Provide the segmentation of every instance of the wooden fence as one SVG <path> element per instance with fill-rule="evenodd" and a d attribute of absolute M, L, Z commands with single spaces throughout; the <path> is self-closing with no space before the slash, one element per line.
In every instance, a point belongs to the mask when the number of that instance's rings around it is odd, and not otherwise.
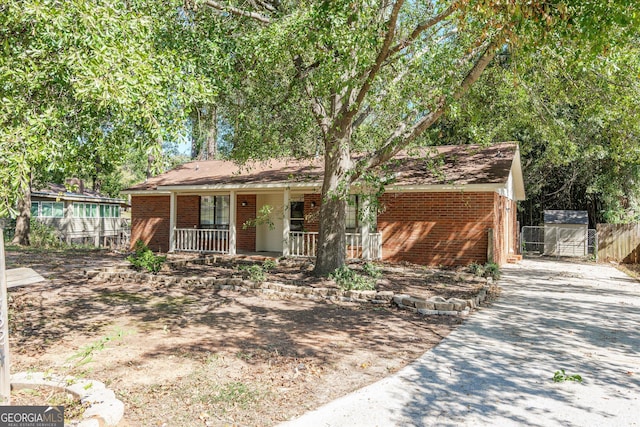
<path fill-rule="evenodd" d="M 598 246 L 598 261 L 614 261 L 626 263 L 640 263 L 640 223 L 633 223 L 629 224 L 597 224 Z"/>

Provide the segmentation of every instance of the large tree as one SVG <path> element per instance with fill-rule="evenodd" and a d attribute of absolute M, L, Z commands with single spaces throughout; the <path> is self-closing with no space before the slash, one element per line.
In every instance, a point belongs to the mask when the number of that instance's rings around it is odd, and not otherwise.
<path fill-rule="evenodd" d="M 640 55 L 636 39 L 628 43 L 607 46 L 606 53 L 600 52 L 593 56 L 582 56 L 572 44 L 526 52 L 506 52 L 487 71 L 461 104 L 429 133 L 429 139 L 435 143 L 490 143 L 496 141 L 519 140 L 523 156 L 527 201 L 521 204 L 520 220 L 523 225 L 537 225 L 541 222 L 543 209 L 588 209 L 592 223 L 631 221 L 640 219 L 640 83 Z"/>
<path fill-rule="evenodd" d="M 637 13 L 629 1 L 522 1 L 512 0 L 406 1 L 402 0 L 234 1 L 202 0 L 208 7 L 244 24 L 239 35 L 244 43 L 235 56 L 238 116 L 233 136 L 235 155 L 240 158 L 267 156 L 282 153 L 300 156 L 319 154 L 324 158 L 323 202 L 321 206 L 319 242 L 315 274 L 324 275 L 343 265 L 345 260 L 345 226 L 346 196 L 353 185 L 394 157 L 400 151 L 419 141 L 453 104 L 459 102 L 499 52 L 518 47 L 560 43 L 574 35 L 595 41 L 612 29 L 621 37 L 636 30 Z M 603 45 L 594 43 L 596 50 Z"/>
<path fill-rule="evenodd" d="M 28 244 L 30 187 L 33 178 L 45 177 L 57 172 L 76 171 L 84 166 L 95 171 L 114 168 L 131 148 L 148 153 L 149 159 L 160 159 L 161 143 L 179 137 L 184 127 L 185 107 L 195 102 L 206 102 L 214 97 L 216 90 L 213 67 L 224 62 L 217 60 L 217 36 L 194 23 L 180 1 L 157 2 L 144 0 L 103 2 L 70 1 L 8 0 L 0 4 L 0 147 L 0 214 L 17 213 L 16 244 Z M 211 64 L 204 73 L 203 63 Z M 198 45 L 197 52 L 188 48 Z M 209 29 L 216 23 L 212 18 Z"/>

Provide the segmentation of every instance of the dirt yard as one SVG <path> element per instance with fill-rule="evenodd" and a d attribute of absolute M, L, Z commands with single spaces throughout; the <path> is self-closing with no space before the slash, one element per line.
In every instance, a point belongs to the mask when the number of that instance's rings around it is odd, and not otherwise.
<path fill-rule="evenodd" d="M 167 286 L 113 283 L 86 279 L 85 270 L 126 263 L 123 256 L 100 251 L 30 252 L 8 251 L 7 267 L 32 267 L 48 279 L 45 283 L 10 290 L 10 334 L 12 372 L 32 370 L 75 375 L 105 382 L 125 404 L 125 417 L 120 426 L 215 426 L 220 425 L 269 426 L 293 417 L 395 372 L 436 344 L 461 322 L 461 318 L 446 316 L 423 316 L 389 307 L 303 300 L 276 300 L 258 294 Z M 457 271 L 435 270 L 412 266 L 385 265 L 377 288 L 425 295 L 464 296 L 477 290 L 479 282 Z M 319 285 L 303 271 L 309 266 L 283 266 L 274 273 L 281 280 L 298 284 Z M 237 275 L 237 266 L 227 264 L 214 267 L 189 265 L 171 272 L 177 275 L 224 275 L 223 267 Z M 17 395 L 18 403 L 27 397 Z"/>

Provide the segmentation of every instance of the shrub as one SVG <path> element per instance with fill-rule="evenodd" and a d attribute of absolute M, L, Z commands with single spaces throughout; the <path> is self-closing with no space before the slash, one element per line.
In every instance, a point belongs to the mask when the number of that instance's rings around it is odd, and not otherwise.
<path fill-rule="evenodd" d="M 475 275 L 481 277 L 490 277 L 496 280 L 500 278 L 501 274 L 498 264 L 492 262 L 488 262 L 482 265 L 475 263 L 471 263 L 468 267 L 470 272 Z"/>
<path fill-rule="evenodd" d="M 335 281 L 342 290 L 375 290 L 375 279 L 371 277 L 368 277 L 358 274 L 347 266 L 342 266 L 329 275 L 329 278 Z"/>
<path fill-rule="evenodd" d="M 137 270 L 145 270 L 157 274 L 166 260 L 166 256 L 159 256 L 154 254 L 140 238 L 134 245 L 134 253 L 126 258 L 133 266 Z"/>
<path fill-rule="evenodd" d="M 264 270 L 262 266 L 255 264 L 248 266 L 241 266 L 239 269 L 247 274 L 249 280 L 260 283 L 266 281 L 266 275 Z"/>
<path fill-rule="evenodd" d="M 497 264 L 493 262 L 489 262 L 484 265 L 485 275 L 485 277 L 491 277 L 495 280 L 497 280 L 500 278 L 501 274 L 498 264 Z"/>
<path fill-rule="evenodd" d="M 34 219 L 31 219 L 30 224 L 30 232 L 29 236 L 30 246 L 34 248 L 53 249 L 60 249 L 67 246 L 60 238 L 56 230 L 52 227 L 46 225 Z"/>
<path fill-rule="evenodd" d="M 271 259 L 267 259 L 263 262 L 262 267 L 264 271 L 270 271 L 276 268 L 277 267 L 277 263 L 275 260 Z"/>
<path fill-rule="evenodd" d="M 474 262 L 474 263 L 469 264 L 468 268 L 470 272 L 476 276 L 484 277 L 485 272 L 484 267 L 480 264 Z"/>
<path fill-rule="evenodd" d="M 377 279 L 381 278 L 382 274 L 379 268 L 374 264 L 370 262 L 368 262 L 363 265 L 362 269 L 365 274 L 372 278 Z"/>

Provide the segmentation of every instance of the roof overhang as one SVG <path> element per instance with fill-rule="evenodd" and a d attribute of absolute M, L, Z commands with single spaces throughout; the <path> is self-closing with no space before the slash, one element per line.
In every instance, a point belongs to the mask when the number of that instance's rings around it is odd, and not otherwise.
<path fill-rule="evenodd" d="M 122 199 L 118 199 L 102 197 L 89 196 L 85 196 L 77 194 L 61 193 L 54 193 L 38 191 L 32 191 L 31 196 L 39 197 L 44 198 L 51 199 L 68 201 L 87 202 L 99 203 L 120 204 L 126 204 L 126 201 Z"/>
<path fill-rule="evenodd" d="M 212 185 L 190 186 L 159 186 L 157 190 L 152 190 L 124 191 L 125 194 L 137 196 L 166 196 L 173 193 L 182 194 L 200 194 L 208 192 L 226 192 L 230 191 L 260 193 L 271 192 L 274 190 L 293 190 L 319 192 L 321 188 L 320 185 L 296 184 L 286 184 L 269 184 L 253 185 L 249 184 L 237 185 Z M 505 188 L 505 183 L 488 183 L 484 184 L 460 184 L 462 185 L 448 184 L 410 185 L 389 185 L 385 187 L 385 191 L 391 192 L 495 192 Z"/>

